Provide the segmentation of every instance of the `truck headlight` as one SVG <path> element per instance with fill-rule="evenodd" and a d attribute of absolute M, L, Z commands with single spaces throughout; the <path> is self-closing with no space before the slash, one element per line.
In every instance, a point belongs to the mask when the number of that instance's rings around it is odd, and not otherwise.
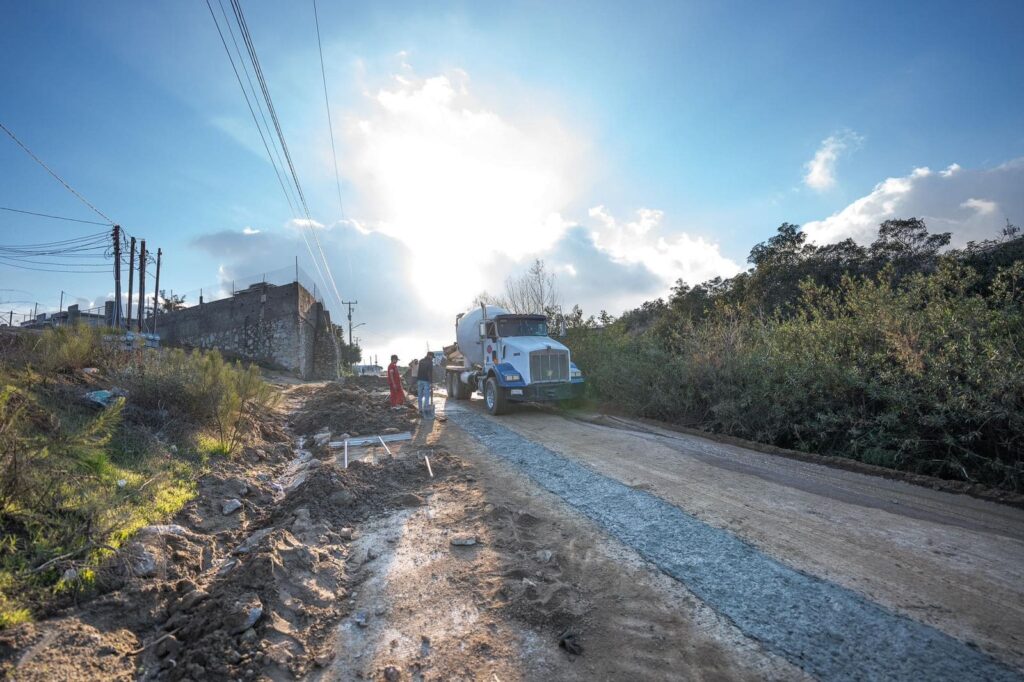
<path fill-rule="evenodd" d="M 506 381 L 515 382 L 521 380 L 521 376 L 518 374 L 507 374 L 503 376 Z"/>
<path fill-rule="evenodd" d="M 580 370 L 573 368 L 570 372 L 571 378 L 578 378 L 582 377 L 582 373 Z"/>

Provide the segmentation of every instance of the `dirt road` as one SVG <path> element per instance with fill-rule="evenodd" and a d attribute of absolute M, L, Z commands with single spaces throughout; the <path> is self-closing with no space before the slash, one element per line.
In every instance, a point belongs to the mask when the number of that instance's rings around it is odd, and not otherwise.
<path fill-rule="evenodd" d="M 0 633 L 0 673 L 19 680 L 470 680 L 724 680 L 883 679 L 1024 680 L 1024 512 L 979 500 L 772 456 L 612 418 L 571 419 L 528 406 L 495 420 L 476 401 L 437 405 L 444 419 L 420 421 L 412 408 L 389 410 L 382 387 L 351 382 L 287 386 L 279 436 L 220 463 L 198 483 L 197 496 L 169 524 L 144 528 L 112 564 L 132 570 L 113 590 L 31 624 Z M 351 449 L 347 468 L 343 451 L 326 445 L 340 435 L 411 429 L 412 439 Z"/>
<path fill-rule="evenodd" d="M 1019 679 L 1024 658 L 1024 513 L 1012 508 L 897 482 L 782 458 L 617 420 L 610 426 L 571 420 L 530 406 L 497 420 L 486 415 L 478 402 L 449 405 L 448 416 L 495 454 L 568 502 L 626 545 L 671 575 L 768 650 L 817 676 L 833 679 L 866 677 Z"/>

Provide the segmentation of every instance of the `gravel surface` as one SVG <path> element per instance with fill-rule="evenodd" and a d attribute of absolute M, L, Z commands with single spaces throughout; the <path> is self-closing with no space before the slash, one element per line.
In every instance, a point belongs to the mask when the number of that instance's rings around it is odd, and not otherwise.
<path fill-rule="evenodd" d="M 519 468 L 542 487 L 553 492 L 682 583 L 707 604 L 730 619 L 743 632 L 811 674 L 829 680 L 893 679 L 967 680 L 1020 680 L 1024 677 L 971 646 L 926 625 L 892 613 L 852 591 L 785 566 L 727 532 L 708 525 L 659 498 L 606 477 L 529 440 L 475 411 L 449 403 L 446 411 L 450 419 L 496 454 Z"/>

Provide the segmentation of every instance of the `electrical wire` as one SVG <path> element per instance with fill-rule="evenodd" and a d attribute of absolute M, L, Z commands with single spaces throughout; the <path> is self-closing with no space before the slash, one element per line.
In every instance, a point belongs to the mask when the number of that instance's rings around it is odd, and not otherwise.
<path fill-rule="evenodd" d="M 242 54 L 237 40 L 224 6 L 223 0 L 217 0 L 226 26 L 243 72 L 249 85 L 249 90 L 260 114 L 263 126 L 271 140 L 270 146 L 273 150 L 278 165 L 274 167 L 276 171 L 279 166 L 283 173 L 284 164 L 278 145 L 274 141 L 264 108 L 260 103 L 260 99 L 256 92 L 249 69 L 246 65 L 246 61 Z M 298 202 L 293 196 L 294 190 L 284 192 L 287 198 L 294 198 L 296 206 Z M 293 216 L 298 214 L 294 205 L 289 201 Z M 284 182 L 281 186 L 284 190 Z M 245 91 L 243 86 L 243 95 Z"/>
<path fill-rule="evenodd" d="M 105 220 L 107 224 L 112 225 L 115 223 L 110 218 L 97 208 L 58 175 L 44 162 L 37 156 L 8 128 L 0 121 L 0 128 L 34 160 L 67 189 L 71 193 L 90 209 Z"/>
<path fill-rule="evenodd" d="M 342 218 L 344 218 L 344 210 L 340 182 L 340 174 L 338 168 L 333 129 L 326 78 L 322 46 L 319 24 L 317 6 L 316 0 L 313 0 L 313 5 L 317 39 L 321 70 L 322 79 L 331 145 L 333 162 L 336 181 L 336 185 L 340 210 Z"/>
<path fill-rule="evenodd" d="M 217 30 L 223 46 L 230 62 L 237 81 L 242 91 L 254 123 L 256 126 L 273 169 L 291 210 L 293 215 L 297 212 L 292 203 L 277 164 L 275 163 L 265 136 L 263 130 L 260 126 L 251 102 L 243 84 L 230 51 L 211 4 L 210 0 L 206 0 L 206 3 Z M 222 4 L 221 6 L 222 12 L 224 12 Z M 234 40 L 233 31 L 232 38 Z M 242 64 L 244 69 L 244 61 Z M 257 100 L 257 108 L 259 105 Z"/>
<path fill-rule="evenodd" d="M 272 120 L 304 213 L 307 221 L 303 226 L 311 232 L 328 276 L 325 278 L 304 234 L 304 238 L 312 259 L 326 287 L 329 278 L 330 285 L 328 292 L 332 291 L 340 307 L 342 300 L 325 254 L 315 230 L 307 202 L 285 139 L 254 45 L 239 0 L 230 0 L 239 28 L 240 33 L 247 50 L 269 114 Z"/>
<path fill-rule="evenodd" d="M 61 220 L 96 225 L 107 225 L 107 223 L 73 218 L 42 213 L 6 207 L 0 207 L 0 210 L 35 216 Z"/>

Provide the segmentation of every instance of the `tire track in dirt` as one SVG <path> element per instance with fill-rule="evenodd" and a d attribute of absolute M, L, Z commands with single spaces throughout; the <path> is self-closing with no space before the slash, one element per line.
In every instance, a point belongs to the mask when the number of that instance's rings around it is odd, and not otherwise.
<path fill-rule="evenodd" d="M 505 460 L 513 464 L 544 488 L 556 494 L 685 585 L 710 606 L 732 620 L 744 632 L 808 672 L 827 679 L 895 678 L 899 679 L 1018 680 L 1022 676 L 987 655 L 931 627 L 890 612 L 850 590 L 797 571 L 769 557 L 726 531 L 713 528 L 661 499 L 608 478 L 567 459 L 466 408 L 449 404 L 448 415 L 452 421 Z"/>

